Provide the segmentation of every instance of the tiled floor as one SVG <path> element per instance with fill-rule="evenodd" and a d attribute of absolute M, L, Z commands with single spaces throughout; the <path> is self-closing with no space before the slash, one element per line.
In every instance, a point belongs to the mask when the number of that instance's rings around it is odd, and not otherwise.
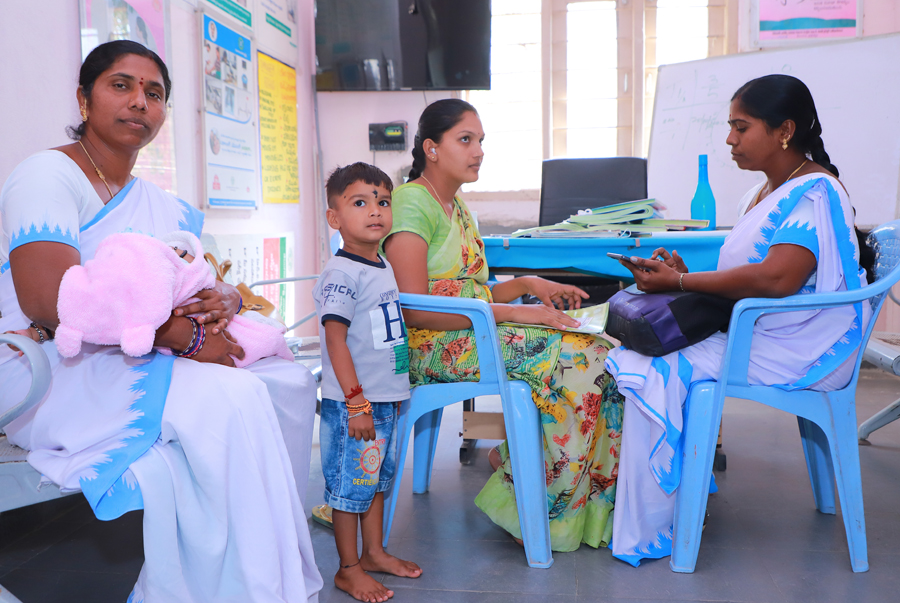
<path fill-rule="evenodd" d="M 710 519 L 704 534 L 696 572 L 690 575 L 672 574 L 666 560 L 647 562 L 636 569 L 611 558 L 609 550 L 584 547 L 575 553 L 557 554 L 550 570 L 528 569 L 522 549 L 478 511 L 472 501 L 489 474 L 486 442 L 469 467 L 458 464 L 460 406 L 447 410 L 430 494 L 412 496 L 407 472 L 390 547 L 394 553 L 419 562 L 425 573 L 417 580 L 385 577 L 398 602 L 489 603 L 705 601 L 855 603 L 898 601 L 900 591 L 900 421 L 872 434 L 871 445 L 861 446 L 870 569 L 866 574 L 851 573 L 841 518 L 815 512 L 794 418 L 749 402 L 730 400 L 725 407 L 724 432 L 728 471 L 716 475 L 720 492 L 709 499 Z M 107 524 L 94 519 L 80 495 L 0 515 L 0 582 L 26 603 L 124 603 L 142 563 L 140 512 Z M 861 421 L 900 395 L 900 379 L 867 369 L 859 381 L 858 414 Z M 327 583 L 319 598 L 323 603 L 352 601 L 330 584 L 338 562 L 331 531 L 311 522 L 310 527 L 318 564 Z M 316 450 L 306 504 L 321 503 L 323 482 Z"/>

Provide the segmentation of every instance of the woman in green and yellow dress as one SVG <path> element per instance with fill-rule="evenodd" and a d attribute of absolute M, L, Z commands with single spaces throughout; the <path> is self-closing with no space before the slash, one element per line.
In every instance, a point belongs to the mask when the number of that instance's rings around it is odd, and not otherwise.
<path fill-rule="evenodd" d="M 483 156 L 481 144 L 484 133 L 475 107 L 456 98 L 429 104 L 419 121 L 409 182 L 393 192 L 393 227 L 383 246 L 402 292 L 483 299 L 491 304 L 497 323 L 513 322 L 537 325 L 533 327 L 498 326 L 507 372 L 511 378 L 528 382 L 542 419 L 552 549 L 556 551 L 573 551 L 584 542 L 596 548 L 610 541 L 622 423 L 622 398 L 603 365 L 612 344 L 601 338 L 564 331 L 577 323 L 554 306 L 579 307 L 586 294 L 579 289 L 534 277 L 517 278 L 488 287 L 484 245 L 468 209 L 456 193 L 463 183 L 476 181 Z M 462 316 L 409 311 L 404 312 L 409 330 L 411 384 L 478 380 L 478 362 L 469 321 Z M 521 537 L 506 445 L 500 448 L 500 465 L 476 499 L 476 504 L 497 524 L 517 538 Z M 525 294 L 533 295 L 544 303 L 537 305 L 511 305 L 507 303 Z"/>

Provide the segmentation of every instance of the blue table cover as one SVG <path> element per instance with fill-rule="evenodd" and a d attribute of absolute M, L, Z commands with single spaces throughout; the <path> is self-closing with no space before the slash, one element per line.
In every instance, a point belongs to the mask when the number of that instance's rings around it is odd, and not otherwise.
<path fill-rule="evenodd" d="M 671 252 L 676 249 L 692 272 L 715 270 L 718 260 L 719 251 L 729 230 L 694 232 L 664 232 L 645 237 L 599 238 L 513 238 L 505 236 L 484 236 L 486 259 L 492 273 L 502 273 L 511 269 L 539 270 L 544 269 L 571 271 L 627 281 L 632 281 L 631 273 L 616 260 L 608 257 L 605 253 L 612 252 L 648 258 L 656 248 L 663 247 Z"/>

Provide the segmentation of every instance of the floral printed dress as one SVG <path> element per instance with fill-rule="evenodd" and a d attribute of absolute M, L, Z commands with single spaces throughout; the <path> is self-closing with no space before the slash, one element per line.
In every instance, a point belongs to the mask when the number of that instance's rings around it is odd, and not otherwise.
<path fill-rule="evenodd" d="M 612 344 L 601 338 L 538 327 L 497 326 L 508 377 L 529 383 L 534 401 L 541 413 L 544 437 L 545 464 L 552 550 L 574 551 L 584 542 L 595 548 L 610 543 L 622 425 L 622 398 L 603 364 Z M 484 246 L 465 203 L 456 197 L 453 216 L 449 219 L 438 202 L 419 184 L 398 186 L 393 195 L 394 232 L 413 232 L 428 242 L 429 294 L 493 301 L 487 282 L 488 269 L 484 257 Z M 441 331 L 409 328 L 410 378 L 412 385 L 478 380 L 478 360 L 471 330 Z M 493 521 L 516 537 L 521 537 L 506 443 L 501 448 L 502 463 L 474 501 Z"/>

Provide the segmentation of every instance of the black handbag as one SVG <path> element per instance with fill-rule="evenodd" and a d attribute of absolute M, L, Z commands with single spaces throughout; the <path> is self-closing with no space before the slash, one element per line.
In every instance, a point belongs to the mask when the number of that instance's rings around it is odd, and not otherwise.
<path fill-rule="evenodd" d="M 625 347 L 644 355 L 658 357 L 697 343 L 718 331 L 726 331 L 733 307 L 736 301 L 709 294 L 690 292 L 645 293 L 638 291 L 635 284 L 611 296 L 609 303 L 609 312 L 606 331 L 610 336 L 620 340 Z"/>

